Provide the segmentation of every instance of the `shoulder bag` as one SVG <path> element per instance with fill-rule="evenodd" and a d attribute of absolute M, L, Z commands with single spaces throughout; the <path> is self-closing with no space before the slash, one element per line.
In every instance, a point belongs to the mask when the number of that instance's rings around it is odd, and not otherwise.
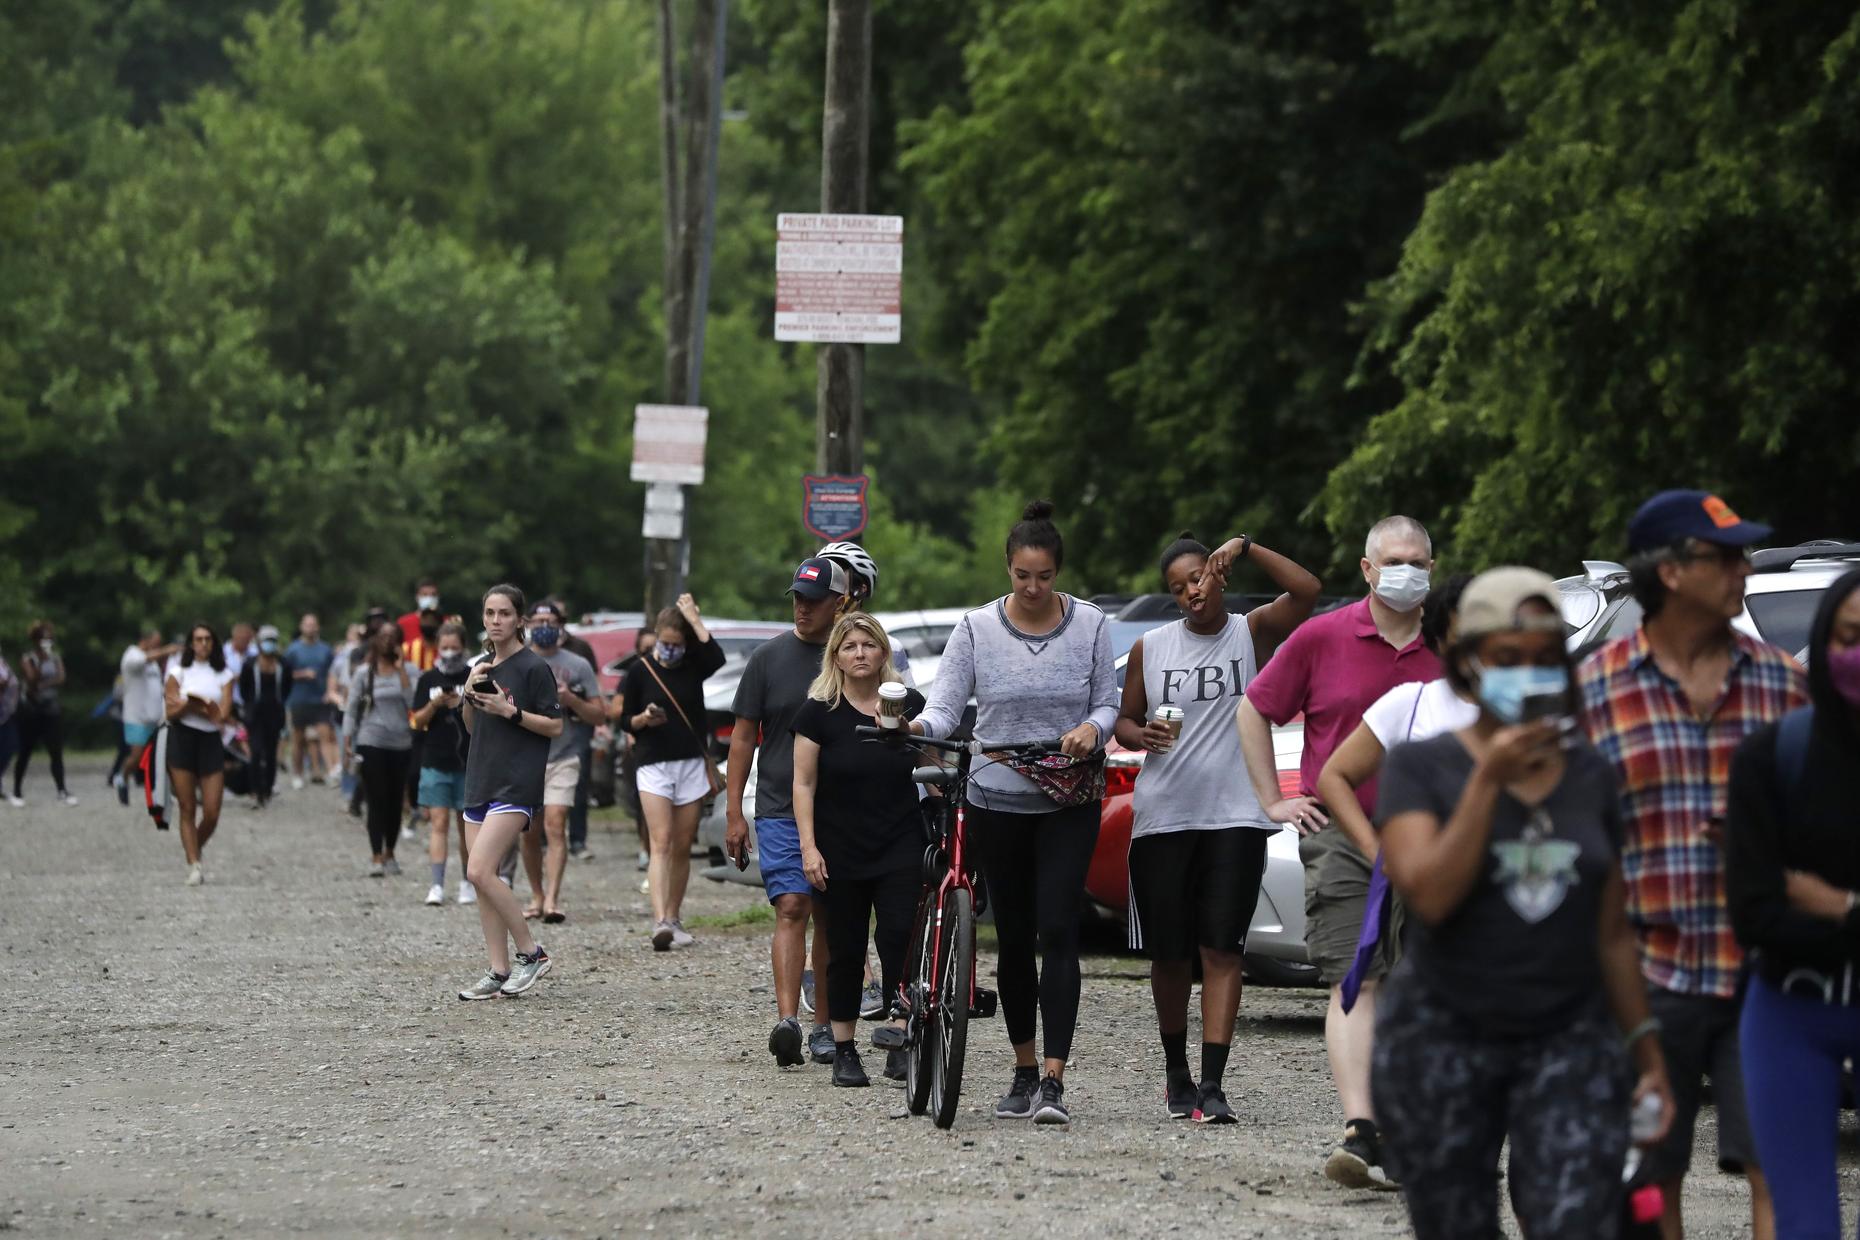
<path fill-rule="evenodd" d="M 706 768 L 709 784 L 708 801 L 714 801 L 725 789 L 726 783 L 705 736 L 694 725 L 675 696 L 652 665 L 655 660 L 650 654 L 641 657 L 641 663 L 659 686 L 699 745 Z"/>

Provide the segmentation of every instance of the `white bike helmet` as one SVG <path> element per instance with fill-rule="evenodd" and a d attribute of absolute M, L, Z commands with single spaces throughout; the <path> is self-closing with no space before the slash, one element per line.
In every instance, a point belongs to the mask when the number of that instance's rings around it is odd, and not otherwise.
<path fill-rule="evenodd" d="M 879 575 L 877 565 L 868 553 L 856 543 L 845 541 L 836 541 L 823 546 L 816 554 L 820 557 L 833 560 L 842 565 L 854 579 L 853 597 L 859 599 L 870 597 L 875 590 Z"/>

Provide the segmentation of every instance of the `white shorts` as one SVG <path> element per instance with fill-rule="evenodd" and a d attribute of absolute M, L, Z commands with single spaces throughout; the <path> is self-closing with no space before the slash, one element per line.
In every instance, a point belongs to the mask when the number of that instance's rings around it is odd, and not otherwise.
<path fill-rule="evenodd" d="M 700 757 L 648 764 L 637 770 L 637 785 L 640 793 L 655 795 L 669 800 L 677 807 L 704 800 L 709 794 L 710 785 L 707 765 Z"/>
<path fill-rule="evenodd" d="M 580 774 L 580 760 L 578 756 L 570 756 L 547 763 L 544 773 L 544 793 L 543 802 L 545 806 L 572 807 L 575 801 L 575 796 Z"/>

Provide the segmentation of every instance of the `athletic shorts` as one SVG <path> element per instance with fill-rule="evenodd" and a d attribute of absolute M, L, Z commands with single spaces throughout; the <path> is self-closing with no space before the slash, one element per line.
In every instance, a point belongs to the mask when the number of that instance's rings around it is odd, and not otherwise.
<path fill-rule="evenodd" d="M 1200 947 L 1236 953 L 1244 950 L 1246 936 L 1258 902 L 1272 830 L 1244 827 L 1181 830 L 1135 838 L 1129 845 L 1130 947 L 1145 950 L 1153 961 L 1189 961 Z"/>
<path fill-rule="evenodd" d="M 160 724 L 139 724 L 126 722 L 122 725 L 124 743 L 131 747 L 138 747 L 147 744 L 154 736 Z"/>
<path fill-rule="evenodd" d="M 670 800 L 674 806 L 683 806 L 702 801 L 708 797 L 710 788 L 707 764 L 700 757 L 647 764 L 639 768 L 636 776 L 638 791 L 643 794 L 651 794 Z M 766 858 L 763 863 L 766 872 Z"/>
<path fill-rule="evenodd" d="M 333 708 L 327 703 L 318 703 L 295 705 L 289 707 L 290 724 L 294 731 L 301 731 L 330 723 Z"/>
<path fill-rule="evenodd" d="M 494 814 L 515 813 L 523 815 L 525 820 L 522 830 L 527 831 L 539 807 L 518 805 L 500 801 L 494 801 L 489 803 L 464 808 L 463 815 L 468 824 L 481 826 L 488 817 Z"/>
<path fill-rule="evenodd" d="M 417 804 L 425 808 L 442 808 L 454 811 L 464 810 L 464 772 L 422 767 L 419 772 Z"/>
<path fill-rule="evenodd" d="M 169 729 L 170 737 L 167 749 L 168 768 L 172 772 L 187 772 L 201 778 L 224 773 L 225 768 L 225 749 L 218 730 L 208 731 L 177 724 Z"/>
<path fill-rule="evenodd" d="M 1353 964 L 1365 917 L 1372 866 L 1334 823 L 1299 841 L 1300 856 L 1305 868 L 1306 946 L 1325 986 L 1339 986 Z M 1376 981 L 1388 976 L 1396 952 L 1392 934 L 1384 936 L 1365 974 L 1365 980 Z"/>
<path fill-rule="evenodd" d="M 1663 1024 L 1659 1036 L 1676 1107 L 1674 1120 L 1667 1138 L 1646 1159 L 1647 1176 L 1658 1182 L 1683 1176 L 1691 1164 L 1695 1126 L 1702 1103 L 1703 1079 L 1710 1077 L 1717 1121 L 1717 1163 L 1722 1172 L 1740 1174 L 1759 1165 L 1746 1104 L 1740 1041 L 1741 1000 L 1682 994 L 1648 984 L 1650 1011 Z"/>
<path fill-rule="evenodd" d="M 579 781 L 581 764 L 578 756 L 571 756 L 551 761 L 546 765 L 544 773 L 544 793 L 543 802 L 545 806 L 573 807 L 576 790 Z"/>
<path fill-rule="evenodd" d="M 756 818 L 755 823 L 755 847 L 764 887 L 770 903 L 785 895 L 813 895 L 813 889 L 803 872 L 797 822 L 791 818 Z M 645 782 L 651 767 L 643 767 L 640 772 L 642 791 L 650 791 Z"/>

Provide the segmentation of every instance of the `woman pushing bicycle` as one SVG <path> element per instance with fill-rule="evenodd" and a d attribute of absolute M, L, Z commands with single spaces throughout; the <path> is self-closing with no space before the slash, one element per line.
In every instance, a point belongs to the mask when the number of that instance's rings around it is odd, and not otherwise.
<path fill-rule="evenodd" d="M 1010 758 L 978 766 L 969 784 L 969 826 L 997 923 L 999 999 L 1016 1059 L 1013 1083 L 994 1109 L 996 1118 L 1033 1118 L 1037 1123 L 1068 1124 L 1062 1081 L 1077 1021 L 1080 992 L 1078 937 L 1085 877 L 1098 835 L 1103 783 L 1102 749 L 1117 717 L 1118 694 L 1106 618 L 1093 604 L 1055 592 L 1064 545 L 1047 502 L 1029 503 L 1007 538 L 1006 556 L 1012 592 L 962 618 L 948 642 L 927 706 L 910 730 L 932 738 L 948 737 L 959 725 L 971 695 L 977 702 L 976 734 L 1005 741 L 1061 740 L 1064 759 Z M 1036 1011 L 1044 1030 L 1044 1069 L 1035 1054 Z"/>

